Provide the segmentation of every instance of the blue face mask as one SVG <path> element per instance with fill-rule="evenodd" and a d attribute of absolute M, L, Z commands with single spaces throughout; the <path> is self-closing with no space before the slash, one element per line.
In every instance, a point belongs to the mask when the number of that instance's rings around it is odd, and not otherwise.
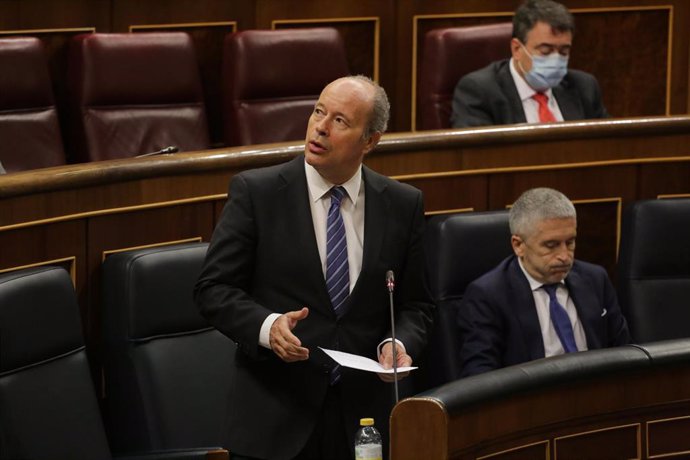
<path fill-rule="evenodd" d="M 567 73 L 568 57 L 555 52 L 547 56 L 533 56 L 527 50 L 521 42 L 521 45 L 532 61 L 532 68 L 526 72 L 522 69 L 526 82 L 534 89 L 539 92 L 545 91 L 558 85 Z"/>

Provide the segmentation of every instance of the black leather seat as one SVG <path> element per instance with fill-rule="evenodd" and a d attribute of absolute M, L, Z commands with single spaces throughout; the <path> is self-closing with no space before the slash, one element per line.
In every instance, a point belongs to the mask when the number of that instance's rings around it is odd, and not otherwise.
<path fill-rule="evenodd" d="M 103 264 L 103 322 L 106 405 L 106 427 L 113 452 L 222 446 L 225 417 L 227 409 L 226 398 L 231 378 L 230 371 L 235 349 L 234 343 L 206 323 L 194 306 L 192 294 L 208 245 L 203 242 L 122 252 L 109 256 Z"/>
<path fill-rule="evenodd" d="M 628 322 L 633 339 L 640 343 L 679 338 L 690 338 L 690 305 L 688 301 L 690 290 L 690 199 L 640 200 L 632 204 L 624 214 L 618 265 L 618 292 L 622 310 Z"/>
<path fill-rule="evenodd" d="M 24 270 L 0 275 L 0 459 L 109 459 L 110 454 L 89 369 L 82 333 L 79 311 L 71 279 L 65 269 L 54 267 Z"/>
<path fill-rule="evenodd" d="M 466 288 L 472 281 L 493 268 L 503 259 L 512 253 L 508 220 L 508 211 L 495 211 L 458 213 L 431 217 L 428 221 L 425 236 L 429 278 L 432 294 L 436 304 L 434 331 L 431 335 L 428 350 L 428 386 L 436 386 L 459 378 L 461 370 L 458 353 L 461 344 L 457 326 L 457 311 Z"/>

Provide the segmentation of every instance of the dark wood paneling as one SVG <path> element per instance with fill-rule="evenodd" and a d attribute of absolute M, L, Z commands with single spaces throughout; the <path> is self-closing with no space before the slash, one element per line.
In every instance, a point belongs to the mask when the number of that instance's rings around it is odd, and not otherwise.
<path fill-rule="evenodd" d="M 0 231 L 0 269 L 15 269 L 36 264 L 43 265 L 51 261 L 61 261 L 53 264 L 67 268 L 72 264 L 76 291 L 80 306 L 82 310 L 83 326 L 85 330 L 89 327 L 86 318 L 88 284 L 87 269 L 87 252 L 85 244 L 87 232 L 85 222 L 76 220 L 56 223 L 47 222 L 43 224 L 10 230 Z"/>
<path fill-rule="evenodd" d="M 112 32 L 128 32 L 131 25 L 170 24 L 203 23 L 237 21 L 239 29 L 249 28 L 253 27 L 255 19 L 254 12 L 254 1 L 250 0 L 237 1 L 217 0 L 149 0 L 145 1 L 133 0 L 111 0 L 112 8 Z"/>
<path fill-rule="evenodd" d="M 563 438 L 556 438 L 554 442 L 555 458 L 562 460 L 581 460 L 585 458 L 604 458 L 608 460 L 626 460 L 640 458 L 640 424 L 634 424 L 626 426 L 613 427 L 581 433 L 575 433 Z"/>
<path fill-rule="evenodd" d="M 422 178 L 418 179 L 403 179 L 403 181 L 421 190 L 424 195 L 425 211 L 433 213 L 440 212 L 453 212 L 454 210 L 470 208 L 475 211 L 482 211 L 490 209 L 489 206 L 487 193 L 489 177 L 485 174 L 472 175 Z"/>
<path fill-rule="evenodd" d="M 610 115 L 621 117 L 664 115 L 670 112 L 670 89 L 668 85 L 668 72 L 671 66 L 670 32 L 672 8 L 663 6 L 656 9 L 637 9 L 633 7 L 622 10 L 593 9 L 575 13 L 577 28 L 569 66 L 591 73 L 596 76 L 602 89 L 602 98 Z"/>
<path fill-rule="evenodd" d="M 664 194 L 687 194 L 690 187 L 690 164 L 674 162 L 669 162 L 658 164 L 645 164 L 639 166 L 640 172 L 640 177 L 638 195 L 642 198 L 655 198 L 659 195 Z M 690 152 L 690 145 L 688 149 Z"/>
<path fill-rule="evenodd" d="M 675 458 L 680 455 L 690 456 L 690 439 L 687 435 L 690 431 L 690 416 L 683 417 L 651 421 L 647 423 L 648 439 L 648 456 L 672 456 Z"/>
<path fill-rule="evenodd" d="M 99 31 L 109 31 L 111 18 L 111 0 L 1 0 L 0 5 L 0 29 L 7 30 L 71 28 L 95 27 Z"/>
<path fill-rule="evenodd" d="M 548 460 L 549 458 L 549 441 L 545 441 L 524 446 L 520 446 L 509 450 L 487 455 L 487 456 L 478 457 L 477 460 L 523 460 L 527 459 L 534 460 L 541 460 L 539 459 Z"/>
<path fill-rule="evenodd" d="M 620 237 L 622 201 L 617 198 L 588 201 L 575 201 L 577 213 L 577 245 L 575 253 L 577 258 L 602 265 L 607 271 L 611 280 L 615 281 L 617 277 L 617 259 Z"/>

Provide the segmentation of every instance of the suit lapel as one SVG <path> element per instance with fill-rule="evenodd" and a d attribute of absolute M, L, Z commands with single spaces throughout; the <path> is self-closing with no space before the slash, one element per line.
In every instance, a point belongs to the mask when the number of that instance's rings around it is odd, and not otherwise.
<path fill-rule="evenodd" d="M 314 289 L 317 299 L 316 304 L 309 306 L 324 309 L 322 310 L 330 314 L 334 314 L 326 286 L 315 234 L 313 224 L 313 219 L 309 202 L 309 195 L 304 166 L 304 157 L 300 156 L 284 165 L 286 166 L 279 172 L 282 183 L 279 188 L 277 209 L 289 210 L 291 218 L 283 220 L 279 225 L 285 225 L 283 232 L 289 239 L 288 243 L 292 248 L 291 252 L 306 260 L 307 271 L 302 274 L 305 279 L 304 285 Z"/>
<path fill-rule="evenodd" d="M 572 89 L 567 74 L 559 85 L 553 88 L 553 93 L 565 121 L 585 118 L 584 111 L 579 99 Z"/>
<path fill-rule="evenodd" d="M 507 107 L 510 111 L 510 114 L 504 120 L 506 124 L 521 123 L 526 123 L 526 118 L 521 100 L 511 73 L 510 72 L 510 60 L 507 60 L 505 65 L 501 67 L 499 72 L 497 74 L 497 81 L 508 102 Z"/>
<path fill-rule="evenodd" d="M 365 208 L 364 231 L 364 238 L 362 262 L 362 267 L 359 278 L 352 291 L 351 297 L 356 296 L 358 292 L 362 290 L 363 281 L 368 273 L 375 269 L 377 262 L 380 257 L 380 252 L 383 246 L 384 237 L 387 231 L 387 225 L 389 218 L 390 209 L 389 202 L 386 192 L 387 186 L 378 176 L 365 166 L 363 166 L 363 177 L 365 189 Z"/>
<path fill-rule="evenodd" d="M 531 290 L 528 282 L 519 266 L 517 257 L 513 257 L 508 269 L 513 302 L 513 306 L 519 322 L 523 330 L 522 336 L 524 340 L 526 348 L 531 360 L 543 358 L 545 353 L 542 334 L 534 300 L 534 296 Z"/>

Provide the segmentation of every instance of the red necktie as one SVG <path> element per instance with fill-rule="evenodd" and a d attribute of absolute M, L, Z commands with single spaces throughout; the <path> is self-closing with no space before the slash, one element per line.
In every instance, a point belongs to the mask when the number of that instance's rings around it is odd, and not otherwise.
<path fill-rule="evenodd" d="M 548 97 L 544 93 L 538 92 L 531 97 L 536 100 L 539 106 L 538 110 L 540 123 L 544 123 L 555 122 L 556 119 L 551 111 L 548 107 Z"/>

